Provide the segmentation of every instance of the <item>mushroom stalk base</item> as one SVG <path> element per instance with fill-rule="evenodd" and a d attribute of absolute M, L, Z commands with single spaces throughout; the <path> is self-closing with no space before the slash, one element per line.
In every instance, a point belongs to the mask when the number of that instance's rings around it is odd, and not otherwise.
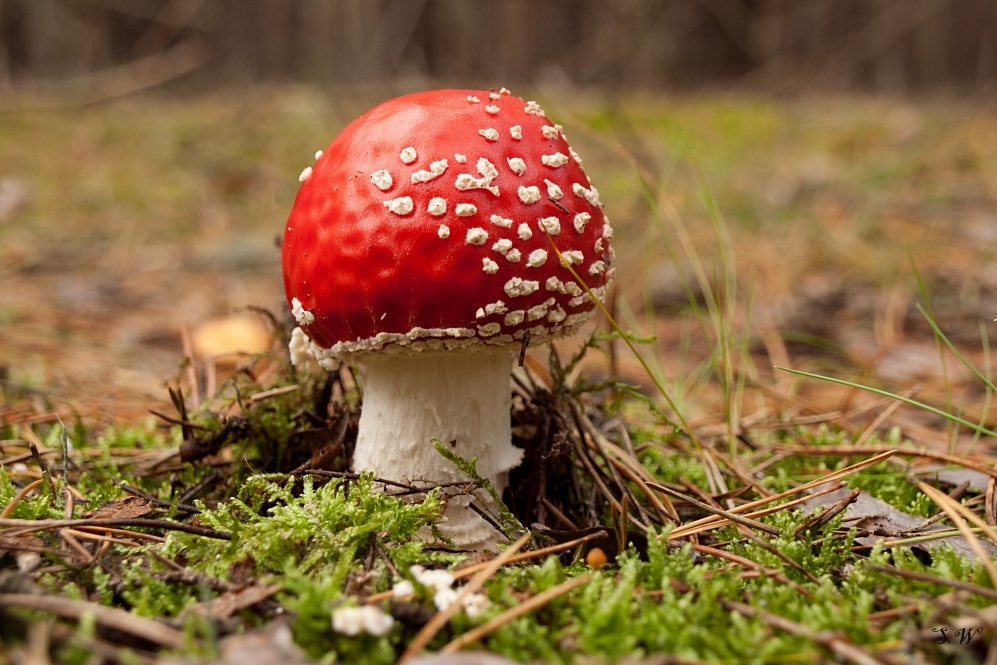
<path fill-rule="evenodd" d="M 434 354 L 390 358 L 369 362 L 365 375 L 363 405 L 353 463 L 354 470 L 373 470 L 379 477 L 419 486 L 433 486 L 469 479 L 433 448 L 431 439 L 440 439 L 463 459 L 478 458 L 476 469 L 481 477 L 490 480 L 500 494 L 508 484 L 508 471 L 520 463 L 524 451 L 512 446 L 510 421 L 511 391 L 509 383 L 512 361 L 508 350 L 494 352 Z M 478 489 L 473 494 L 453 496 L 448 502 L 441 531 L 457 544 L 470 548 L 482 549 L 504 541 L 504 537 L 467 506 L 471 501 L 494 514 L 496 508 L 486 491 Z"/>

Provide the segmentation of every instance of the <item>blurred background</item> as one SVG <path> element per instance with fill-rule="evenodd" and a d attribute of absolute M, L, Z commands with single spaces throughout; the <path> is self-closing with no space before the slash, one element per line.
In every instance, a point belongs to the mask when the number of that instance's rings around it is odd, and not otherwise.
<path fill-rule="evenodd" d="M 23 395 L 96 420 L 138 419 L 166 399 L 165 383 L 196 375 L 203 393 L 245 366 L 247 353 L 280 348 L 262 308 L 284 320 L 278 244 L 304 166 L 353 118 L 388 97 L 430 87 L 509 87 L 565 126 L 614 222 L 620 276 L 611 302 L 623 327 L 656 336 L 643 349 L 680 404 L 699 427 L 844 412 L 867 399 L 858 392 L 776 373 L 772 365 L 789 365 L 915 394 L 976 421 L 989 422 L 990 394 L 951 350 L 940 344 L 919 305 L 934 316 L 957 350 L 986 375 L 992 368 L 989 341 L 997 306 L 997 4 L 990 0 L 226 0 L 0 0 L 0 419 L 12 420 Z M 954 443 L 959 434 L 904 406 L 876 426 L 900 424 L 922 442 Z M 589 368 L 648 386 L 646 373 L 622 350 Z"/>
<path fill-rule="evenodd" d="M 973 92 L 985 89 L 997 79 L 997 4 L 988 0 L 562 0 L 3 0 L 0 4 L 0 81 L 12 86 L 68 77 L 112 73 L 111 69 L 153 56 L 161 59 L 152 78 L 197 71 L 187 82 L 202 86 L 293 80 L 321 83 L 372 83 L 419 76 L 440 81 L 530 83 L 539 79 L 619 89 L 697 88 L 731 84 L 780 90 L 832 86 L 887 92 L 956 88 Z"/>

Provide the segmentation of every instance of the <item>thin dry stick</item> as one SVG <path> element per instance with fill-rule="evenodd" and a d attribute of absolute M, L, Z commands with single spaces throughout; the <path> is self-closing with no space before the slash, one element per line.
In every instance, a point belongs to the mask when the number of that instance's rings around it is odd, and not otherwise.
<path fill-rule="evenodd" d="M 139 518 L 82 518 L 80 519 L 54 519 L 38 520 L 0 519 L 0 528 L 7 528 L 1 535 L 10 537 L 33 532 L 54 530 L 66 527 L 105 526 L 121 527 L 126 526 L 152 528 L 179 531 L 211 538 L 230 540 L 232 534 L 212 529 L 188 524 L 162 520 Z"/>
<path fill-rule="evenodd" d="M 608 537 L 608 532 L 601 530 L 579 538 L 552 546 L 518 554 L 509 558 L 505 563 L 507 565 L 567 550 L 597 539 Z M 454 581 L 458 581 L 471 576 L 488 566 L 491 562 L 483 562 L 453 572 Z M 366 602 L 370 604 L 381 602 L 394 596 L 392 590 L 368 596 Z"/>
<path fill-rule="evenodd" d="M 877 429 L 884 422 L 893 415 L 893 414 L 905 402 L 897 401 L 892 401 L 864 430 L 854 444 L 856 446 L 862 446 Z M 921 386 L 915 386 L 899 394 L 905 397 L 911 398 L 920 391 Z"/>
<path fill-rule="evenodd" d="M 505 611 L 453 640 L 441 649 L 440 653 L 445 654 L 455 653 L 464 647 L 477 641 L 488 635 L 504 625 L 519 617 L 529 613 L 545 605 L 559 596 L 566 594 L 590 581 L 591 575 L 585 574 L 567 581 L 532 597 Z"/>
<path fill-rule="evenodd" d="M 420 653 L 452 616 L 462 605 L 464 599 L 479 589 L 499 568 L 507 563 L 528 541 L 533 534 L 527 532 L 512 544 L 469 581 L 459 592 L 450 605 L 436 613 L 414 638 L 396 664 L 401 665 Z"/>
<path fill-rule="evenodd" d="M 518 554 L 509 558 L 504 564 L 511 564 L 567 550 L 597 539 L 608 537 L 607 531 L 600 530 L 566 542 L 540 549 Z M 485 568 L 490 562 L 480 563 L 454 572 L 454 579 L 459 580 L 468 577 Z"/>
<path fill-rule="evenodd" d="M 984 473 L 992 477 L 997 477 L 997 468 L 985 466 L 986 461 L 982 463 L 966 457 L 920 449 L 900 448 L 892 448 L 880 446 L 782 446 L 779 450 L 794 455 L 815 455 L 820 456 L 877 454 L 890 451 L 901 457 L 917 457 L 947 462 Z"/>
<path fill-rule="evenodd" d="M 844 477 L 889 459 L 896 451 L 891 449 L 864 461 L 845 468 L 781 493 L 738 506 L 728 511 L 737 514 L 742 514 L 772 503 Z M 715 516 L 710 516 L 681 526 L 672 531 L 667 539 L 672 540 L 690 535 L 691 532 L 698 532 L 703 527 L 714 528 L 722 523 L 729 523 L 726 519 Z M 779 506 L 774 510 L 781 510 L 788 506 Z"/>
<path fill-rule="evenodd" d="M 997 535 L 985 522 L 943 493 L 931 486 L 923 482 L 919 482 L 918 486 L 928 497 L 944 510 L 979 558 L 990 578 L 993 586 L 997 587 L 997 568 L 989 556 L 983 549 L 978 539 L 969 527 L 963 518 L 963 514 L 972 520 L 986 532 L 989 537 L 997 544 Z"/>
<path fill-rule="evenodd" d="M 190 388 L 190 395 L 192 407 L 196 411 L 200 406 L 200 400 L 199 389 L 189 328 L 186 322 L 181 325 L 181 333 L 182 351 L 187 362 L 187 366 L 185 371 Z"/>
<path fill-rule="evenodd" d="M 20 503 L 35 489 L 44 482 L 44 479 L 39 479 L 30 483 L 17 493 L 3 510 L 0 514 L 0 519 L 5 519 L 9 517 Z"/>
<path fill-rule="evenodd" d="M 977 585 L 965 582 L 929 575 L 922 573 L 897 568 L 885 565 L 869 565 L 868 569 L 874 571 L 889 573 L 897 576 L 917 581 L 932 583 L 941 586 L 946 586 L 963 590 L 993 600 L 997 600 L 997 591 Z"/>
<path fill-rule="evenodd" d="M 778 536 L 780 532 L 778 528 L 740 516 L 732 512 L 708 504 L 683 493 L 672 489 L 666 486 L 651 482 L 648 486 L 658 491 L 680 499 L 714 515 L 718 515 L 723 517 L 730 521 L 759 531 Z"/>
<path fill-rule="evenodd" d="M 612 457 L 603 456 L 624 475 L 639 486 L 644 493 L 649 496 L 656 509 L 662 516 L 664 522 L 679 522 L 677 512 L 669 499 L 665 496 L 664 501 L 654 493 L 647 490 L 646 482 L 654 479 L 641 464 L 602 434 L 591 421 L 580 409 L 579 418 L 585 429 L 592 437 L 594 444 L 596 440 Z"/>
<path fill-rule="evenodd" d="M 112 628 L 133 636 L 139 637 L 164 647 L 176 649 L 185 646 L 186 640 L 184 633 L 154 620 L 138 616 L 124 610 L 105 606 L 94 603 L 34 594 L 0 594 L 0 607 L 13 607 L 39 611 L 74 620 L 79 620 L 88 613 L 98 625 Z"/>
<path fill-rule="evenodd" d="M 756 617 L 776 628 L 785 632 L 808 639 L 817 643 L 832 651 L 835 655 L 858 665 L 884 665 L 881 661 L 868 652 L 828 631 L 816 631 L 804 625 L 778 615 L 754 608 L 746 604 L 720 599 L 720 603 L 724 608 L 750 618 Z"/>

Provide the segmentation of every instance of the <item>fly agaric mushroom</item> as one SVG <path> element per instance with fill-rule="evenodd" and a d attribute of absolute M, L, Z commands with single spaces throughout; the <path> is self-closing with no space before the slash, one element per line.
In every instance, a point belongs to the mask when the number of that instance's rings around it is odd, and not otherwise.
<path fill-rule="evenodd" d="M 513 354 L 527 344 L 535 346 L 576 331 L 594 312 L 593 296 L 602 299 L 613 274 L 612 230 L 577 154 L 568 146 L 560 126 L 550 122 L 539 106 L 503 91 L 499 93 L 461 90 L 430 91 L 389 100 L 352 122 L 305 172 L 284 232 L 282 256 L 285 294 L 299 327 L 291 338 L 292 359 L 298 364 L 312 357 L 328 370 L 342 362 L 366 364 L 364 401 L 353 462 L 354 470 L 373 470 L 382 478 L 425 486 L 468 480 L 430 445 L 433 438 L 445 441 L 462 458 L 477 457 L 477 471 L 501 492 L 508 484 L 508 471 L 520 463 L 523 452 L 511 444 L 509 379 Z M 481 491 L 450 498 L 442 531 L 457 544 L 480 548 L 502 537 L 467 505 L 473 500 L 490 507 L 491 500 Z M 588 293 L 556 255 L 554 245 L 590 289 Z"/>

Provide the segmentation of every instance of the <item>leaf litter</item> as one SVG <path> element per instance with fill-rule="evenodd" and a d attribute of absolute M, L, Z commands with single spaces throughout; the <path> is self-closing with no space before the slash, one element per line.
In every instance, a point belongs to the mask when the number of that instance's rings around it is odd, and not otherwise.
<path fill-rule="evenodd" d="M 349 367 L 316 382 L 291 373 L 284 358 L 280 317 L 262 318 L 276 341 L 269 351 L 205 360 L 203 330 L 183 330 L 182 368 L 156 409 L 159 424 L 91 428 L 44 392 L 1 383 L 0 492 L 4 515 L 0 525 L 0 646 L 19 659 L 32 648 L 60 661 L 193 659 L 310 660 L 333 654 L 345 662 L 395 662 L 439 613 L 430 592 L 412 573 L 413 566 L 452 570 L 458 590 L 476 576 L 493 607 L 476 620 L 457 608 L 427 645 L 431 662 L 444 662 L 446 648 L 481 648 L 519 660 L 569 661 L 582 653 L 608 661 L 667 653 L 666 662 L 776 662 L 833 658 L 853 662 L 943 662 L 986 657 L 984 637 L 957 647 L 936 644 L 937 629 L 992 631 L 992 583 L 978 561 L 922 537 L 949 532 L 949 542 L 988 547 L 988 533 L 965 514 L 966 509 L 992 526 L 994 485 L 934 474 L 924 461 L 993 475 L 995 458 L 984 445 L 966 455 L 944 446 L 954 438 L 938 418 L 825 387 L 796 390 L 740 364 L 732 324 L 740 315 L 724 293 L 725 266 L 702 270 L 695 255 L 683 257 L 679 290 L 705 309 L 699 318 L 717 349 L 675 356 L 707 359 L 690 376 L 716 375 L 715 383 L 689 379 L 688 387 L 709 385 L 687 422 L 680 422 L 688 396 L 680 386 L 676 410 L 659 411 L 647 377 L 686 375 L 651 364 L 632 372 L 638 354 L 621 348 L 619 333 L 591 337 L 585 348 L 608 351 L 611 372 L 554 349 L 546 363 L 529 354 L 514 381 L 513 432 L 528 456 L 504 501 L 513 519 L 491 516 L 497 525 L 521 526 L 532 536 L 522 551 L 487 572 L 491 560 L 426 537 L 447 498 L 474 485 L 418 489 L 348 471 L 363 389 Z M 832 289 L 817 290 L 771 320 L 826 324 L 840 316 L 856 317 L 855 304 L 879 312 L 837 281 Z M 142 289 L 126 280 L 114 289 L 99 280 L 65 291 L 79 315 L 96 316 Z M 386 635 L 338 635 L 330 622 L 337 609 L 373 605 L 395 621 Z M 877 343 L 904 336 L 903 296 L 895 298 L 877 322 Z M 918 399 L 939 403 L 939 376 L 965 383 L 967 372 L 946 372 L 947 357 L 915 377 L 932 383 Z M 913 378 L 895 357 L 857 353 L 858 365 L 878 366 L 898 383 Z M 764 354 L 775 364 L 800 350 L 789 337 L 765 336 Z M 855 351 L 877 347 L 825 327 L 812 329 Z M 916 482 L 919 477 L 955 498 L 943 511 Z M 758 391 L 760 408 L 736 412 L 737 390 Z M 675 324 L 654 321 L 660 339 L 681 340 Z M 783 206 L 813 195 L 810 184 L 770 205 Z M 838 206 L 832 180 L 817 200 L 827 210 Z M 864 242 L 839 226 L 832 233 L 851 248 Z M 890 218 L 888 228 L 910 230 L 923 221 Z M 410 581 L 415 595 L 395 599 L 394 587 Z M 985 408 L 958 415 L 986 426 Z M 801 510 L 809 495 L 822 505 L 815 514 Z M 930 359 L 930 345 L 919 345 L 918 368 Z M 913 448 L 897 427 L 923 445 Z"/>

